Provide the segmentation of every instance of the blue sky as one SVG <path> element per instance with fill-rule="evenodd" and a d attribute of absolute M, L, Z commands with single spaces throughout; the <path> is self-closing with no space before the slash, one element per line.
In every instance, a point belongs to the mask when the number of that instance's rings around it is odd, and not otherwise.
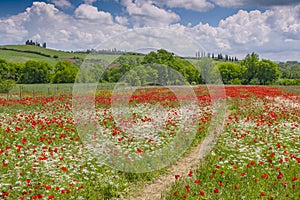
<path fill-rule="evenodd" d="M 21 0 L 0 0 L 0 45 L 9 44 L 22 44 L 28 39 L 47 43 L 50 48 L 69 50 L 76 50 L 94 48 L 109 38 L 139 28 L 152 27 L 156 32 L 165 29 L 172 30 L 175 34 L 179 32 L 192 38 L 200 44 L 203 51 L 228 54 L 243 58 L 247 53 L 256 52 L 263 58 L 268 58 L 274 60 L 300 60 L 300 3 L 295 0 L 272 0 L 268 1 L 250 0 L 45 0 L 41 1 Z M 160 42 L 164 48 L 164 41 L 154 41 L 153 39 L 141 37 L 141 41 L 126 41 L 127 48 L 135 48 L 139 45 L 131 46 L 129 44 L 138 43 L 144 47 L 153 45 L 158 46 Z M 173 42 L 178 46 L 183 45 L 187 42 L 183 39 Z M 147 31 L 148 35 L 153 31 Z"/>

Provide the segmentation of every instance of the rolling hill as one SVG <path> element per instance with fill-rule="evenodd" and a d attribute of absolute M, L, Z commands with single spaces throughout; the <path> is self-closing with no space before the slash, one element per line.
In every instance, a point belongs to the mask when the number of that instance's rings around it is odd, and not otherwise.
<path fill-rule="evenodd" d="M 68 60 L 72 62 L 76 62 L 78 60 L 82 60 L 86 58 L 93 60 L 93 59 L 97 60 L 102 59 L 111 61 L 115 59 L 121 55 L 107 54 L 96 54 L 94 55 L 86 53 L 72 52 L 68 52 L 60 50 L 57 50 L 46 48 L 41 47 L 33 45 L 3 45 L 5 46 L 0 46 L 0 59 L 4 59 L 10 62 L 19 62 L 23 63 L 29 60 L 42 61 L 46 62 L 53 66 L 54 65 L 60 60 Z"/>
<path fill-rule="evenodd" d="M 85 58 L 87 54 L 82 53 L 78 53 L 68 52 L 57 50 L 39 47 L 40 46 L 28 45 L 7 45 L 3 46 L 0 46 L 0 58 L 12 62 L 25 62 L 29 60 L 43 61 L 49 63 L 49 64 L 54 65 L 60 60 L 67 59 L 83 59 Z"/>

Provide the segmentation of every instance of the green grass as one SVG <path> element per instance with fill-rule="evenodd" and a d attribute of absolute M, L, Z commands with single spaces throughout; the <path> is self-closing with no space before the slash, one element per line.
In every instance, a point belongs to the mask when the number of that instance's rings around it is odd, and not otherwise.
<path fill-rule="evenodd" d="M 229 102 L 232 110 L 230 116 L 226 122 L 225 131 L 217 137 L 219 138 L 214 148 L 206 158 L 193 171 L 193 175 L 187 178 L 181 178 L 174 183 L 169 191 L 164 194 L 165 199 L 169 200 L 184 199 L 293 199 L 299 199 L 299 173 L 300 167 L 299 162 L 294 157 L 299 158 L 299 152 L 297 152 L 299 145 L 299 128 L 297 127 L 298 119 L 299 107 L 293 109 L 293 102 L 287 103 L 265 98 L 248 98 L 246 99 L 237 99 Z M 291 127 L 286 125 L 291 123 Z"/>
<path fill-rule="evenodd" d="M 64 84 L 18 84 L 13 87 L 9 92 L 9 94 L 8 98 L 20 98 L 20 94 L 22 98 L 25 97 L 51 96 L 55 95 L 66 94 L 72 94 L 73 92 L 73 88 L 74 84 L 72 83 L 68 83 Z M 113 89 L 115 85 L 114 83 L 99 83 L 97 86 L 97 92 L 101 91 L 102 90 L 109 91 Z M 86 88 L 91 91 L 94 87 L 91 85 Z M 8 95 L 4 94 L 2 95 L 6 96 Z"/>
<path fill-rule="evenodd" d="M 58 62 L 58 59 L 52 58 L 47 57 L 35 54 L 32 54 L 23 52 L 19 52 L 8 50 L 1 50 L 0 48 L 0 58 L 3 59 L 7 60 L 9 62 L 17 62 L 24 63 L 29 60 L 41 61 L 46 62 L 53 66 L 54 65 Z"/>
<path fill-rule="evenodd" d="M 86 56 L 86 54 L 80 53 L 75 53 L 67 52 L 51 49 L 44 48 L 36 46 L 30 45 L 7 45 L 3 46 L 0 46 L 0 58 L 6 60 L 10 62 L 19 62 L 24 63 L 29 60 L 41 61 L 46 62 L 53 66 L 60 60 L 69 59 L 79 58 L 84 59 Z"/>
<path fill-rule="evenodd" d="M 4 45 L 6 46 L 1 46 L 0 48 L 14 49 L 16 50 L 29 51 L 38 52 L 49 55 L 52 57 L 56 55 L 57 56 L 60 58 L 71 58 L 75 56 L 77 56 L 81 58 L 85 58 L 86 54 L 80 53 L 64 52 L 66 51 L 52 49 L 39 47 L 40 46 L 28 45 Z"/>
<path fill-rule="evenodd" d="M 44 48 L 32 45 L 5 45 L 0 47 L 0 59 L 4 59 L 10 62 L 19 62 L 24 63 L 29 60 L 42 61 L 46 62 L 53 66 L 60 60 L 70 59 L 74 59 L 74 58 L 78 59 L 101 60 L 99 59 L 105 60 L 111 62 L 122 55 L 104 54 L 100 54 L 94 55 L 83 53 L 66 52 L 66 51 Z M 135 59 L 138 58 L 143 59 L 143 56 L 137 55 L 126 55 L 127 58 L 131 58 Z"/>

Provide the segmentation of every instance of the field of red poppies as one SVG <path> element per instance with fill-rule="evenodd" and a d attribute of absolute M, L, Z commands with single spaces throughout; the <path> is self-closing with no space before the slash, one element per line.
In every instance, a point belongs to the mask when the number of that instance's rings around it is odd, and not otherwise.
<path fill-rule="evenodd" d="M 297 199 L 300 195 L 299 173 L 300 169 L 300 106 L 299 88 L 281 88 L 262 86 L 227 86 L 226 91 L 226 98 L 230 114 L 226 119 L 224 132 L 219 133 L 215 146 L 206 159 L 188 173 L 188 178 L 177 177 L 175 173 L 176 181 L 171 190 L 163 194 L 167 199 L 253 199 L 261 198 L 272 199 Z M 82 142 L 82 137 L 76 130 L 77 125 L 72 112 L 72 94 L 67 94 L 48 97 L 28 97 L 21 99 L 8 99 L 4 97 L 0 99 L 0 156 L 1 160 L 0 171 L 0 195 L 2 199 L 108 199 L 114 197 L 122 199 L 133 183 L 150 179 L 156 176 L 154 172 L 136 175 L 129 172 L 123 172 L 102 164 L 93 153 L 91 147 Z M 112 91 L 98 91 L 95 100 L 95 110 L 102 134 L 116 145 L 126 150 L 126 160 L 130 160 L 130 155 L 137 155 L 138 158 L 165 145 L 172 144 L 172 140 L 183 133 L 180 122 L 185 117 L 184 113 L 191 115 L 191 108 L 178 109 L 180 103 L 174 94 L 169 89 L 161 88 L 153 88 L 135 91 L 129 101 L 134 114 L 127 118 L 131 123 L 124 122 L 121 129 L 115 121 L 110 107 Z M 204 137 L 211 118 L 216 112 L 209 93 L 206 87 L 201 86 L 193 88 L 198 100 L 197 110 L 190 119 L 197 128 L 193 141 L 188 141 L 190 145 L 196 145 Z M 158 128 L 144 134 L 143 130 L 151 125 Z M 167 115 L 163 116 L 156 115 L 162 107 Z M 116 151 L 108 151 L 104 153 L 116 154 Z M 220 95 L 212 95 L 216 98 L 225 98 Z M 165 124 L 159 124 L 160 120 L 164 120 Z M 129 132 L 133 134 L 124 134 Z"/>
<path fill-rule="evenodd" d="M 214 148 L 211 153 L 207 156 L 206 160 L 190 171 L 187 178 L 182 179 L 178 176 L 174 175 L 176 181 L 171 190 L 165 194 L 166 199 L 299 199 L 300 195 L 300 185 L 299 181 L 300 175 L 300 103 L 299 88 L 252 87 L 227 87 L 226 91 L 230 108 L 230 113 L 226 120 L 225 131 L 218 135 L 218 139 Z"/>

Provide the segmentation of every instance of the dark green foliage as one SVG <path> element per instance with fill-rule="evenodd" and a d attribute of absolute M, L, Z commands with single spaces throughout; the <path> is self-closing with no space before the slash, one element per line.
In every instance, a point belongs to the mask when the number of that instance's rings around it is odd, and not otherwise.
<path fill-rule="evenodd" d="M 35 54 L 46 57 L 51 57 L 51 55 L 40 52 L 28 50 L 24 50 L 9 48 L 4 47 L 0 47 L 1 50 L 8 50 L 17 52 L 21 52 L 31 54 Z M 37 45 L 35 46 L 40 46 L 38 45 Z"/>
<path fill-rule="evenodd" d="M 26 84 L 43 83 L 49 83 L 51 78 L 51 74 L 52 66 L 45 62 L 29 61 L 27 61 L 21 71 L 21 75 L 18 81 L 18 83 Z"/>
<path fill-rule="evenodd" d="M 75 65 L 74 67 L 70 61 L 60 61 L 55 65 L 54 69 L 54 73 L 52 81 L 54 83 L 74 83 L 75 81 L 78 70 L 78 69 Z"/>
<path fill-rule="evenodd" d="M 14 80 L 16 83 L 19 79 L 23 68 L 24 68 L 24 64 L 20 63 L 10 63 L 5 60 L 1 59 L 0 60 L 0 79 L 7 80 Z"/>
<path fill-rule="evenodd" d="M 13 88 L 16 83 L 15 81 L 9 79 L 5 80 L 1 80 L 0 78 L 0 93 L 7 93 Z"/>
<path fill-rule="evenodd" d="M 280 73 L 278 69 L 278 64 L 275 63 L 269 60 L 264 60 L 263 58 L 258 64 L 258 66 L 257 77 L 260 83 L 260 85 L 266 85 L 274 83 L 279 77 L 280 75 Z"/>
<path fill-rule="evenodd" d="M 196 83 L 200 83 L 200 75 L 199 71 L 197 71 L 196 67 L 186 60 L 174 55 L 175 54 L 166 51 L 166 50 L 161 49 L 156 52 L 151 52 L 145 56 L 143 62 L 142 60 L 142 64 L 160 64 L 160 67 L 159 67 L 155 69 L 159 71 L 158 76 L 159 82 L 166 84 L 167 80 L 177 81 L 175 79 L 171 77 L 173 75 L 168 76 L 167 73 L 162 72 L 162 70 L 167 70 L 162 67 L 164 64 L 166 67 L 170 67 L 177 71 L 190 83 L 194 82 Z"/>
<path fill-rule="evenodd" d="M 282 74 L 281 78 L 291 79 L 295 79 L 300 78 L 300 63 L 296 61 L 288 61 L 285 63 L 279 63 L 279 70 L 280 70 Z"/>
<path fill-rule="evenodd" d="M 242 66 L 244 66 L 246 69 L 243 76 L 243 80 L 242 80 L 244 84 L 257 85 L 259 85 L 272 84 L 276 82 L 280 76 L 280 72 L 278 69 L 278 64 L 269 60 L 264 59 L 260 61 L 258 55 L 254 53 L 250 54 L 248 54 L 245 59 L 240 62 Z"/>
<path fill-rule="evenodd" d="M 244 78 L 245 78 L 244 82 L 245 84 L 249 84 L 250 83 L 252 79 L 257 78 L 258 67 L 259 57 L 257 54 L 253 53 L 251 54 L 247 54 L 246 58 L 245 59 L 241 61 L 241 65 L 245 67 L 246 68 L 246 72 L 244 74 Z"/>
<path fill-rule="evenodd" d="M 241 84 L 243 77 L 246 71 L 246 67 L 245 67 L 241 65 L 229 62 L 222 62 L 217 64 L 217 67 L 219 71 L 222 78 L 224 84 Z"/>
<path fill-rule="evenodd" d="M 221 82 L 216 81 L 220 75 L 224 84 L 230 84 L 263 85 L 271 84 L 290 85 L 300 85 L 300 63 L 296 61 L 289 61 L 285 63 L 276 63 L 266 59 L 259 60 L 259 56 L 255 53 L 249 54 L 243 60 L 239 61 L 235 58 L 227 55 L 223 56 L 221 53 L 217 55 L 211 54 L 210 57 L 223 59 L 223 62 L 218 61 L 210 58 L 192 59 L 186 60 L 163 49 L 161 49 L 156 52 L 153 51 L 142 57 L 140 54 L 128 53 L 120 56 L 111 63 L 104 64 L 102 59 L 93 59 L 84 61 L 78 57 L 74 57 L 74 64 L 67 60 L 60 61 L 53 67 L 46 62 L 34 61 L 30 60 L 25 63 L 8 62 L 4 59 L 0 59 L 0 80 L 10 80 L 20 84 L 45 83 L 74 83 L 75 81 L 84 83 L 91 82 L 124 82 L 131 85 L 168 85 L 172 84 L 177 85 L 188 83 L 193 84 L 209 83 L 214 84 Z M 86 69 L 78 69 L 83 63 L 88 66 Z M 15 50 L 18 51 L 28 51 L 26 50 Z M 62 56 L 53 56 L 57 58 Z M 208 80 L 204 81 L 205 77 Z"/>

